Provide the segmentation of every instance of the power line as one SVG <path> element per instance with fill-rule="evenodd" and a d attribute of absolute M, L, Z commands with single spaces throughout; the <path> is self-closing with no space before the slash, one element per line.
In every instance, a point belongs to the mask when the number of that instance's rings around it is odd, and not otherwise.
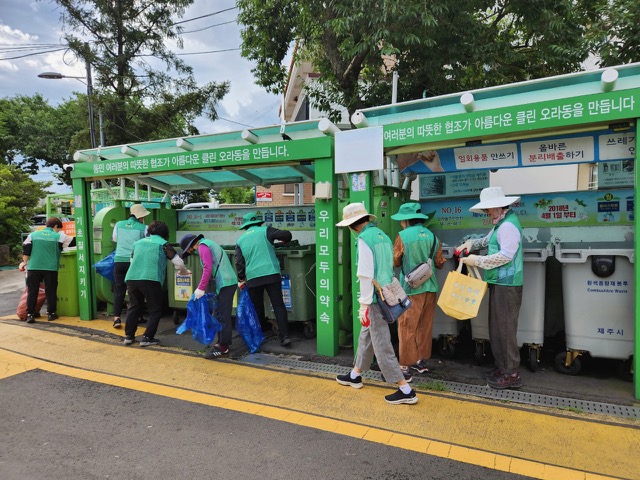
<path fill-rule="evenodd" d="M 210 28 L 211 28 L 237 22 L 237 19 L 234 19 L 234 20 L 212 25 L 199 29 L 189 31 L 185 31 L 181 34 L 186 34 L 198 32 L 206 30 Z"/>
<path fill-rule="evenodd" d="M 174 25 L 176 25 L 193 21 L 203 18 L 209 17 L 212 16 L 229 11 L 239 8 L 236 6 L 222 10 L 218 11 L 212 13 L 189 19 L 180 21 L 181 22 L 175 22 Z"/>
<path fill-rule="evenodd" d="M 8 57 L 0 59 L 1 60 L 10 60 L 23 58 L 38 55 L 60 51 L 67 50 L 66 46 L 65 48 L 61 48 L 57 49 L 38 52 L 12 57 Z"/>
<path fill-rule="evenodd" d="M 198 52 L 180 53 L 176 53 L 177 56 L 194 55 L 207 54 L 214 53 L 218 53 L 241 50 L 241 48 L 237 47 L 239 48 L 235 48 L 227 49 L 210 51 Z M 149 56 L 151 55 L 146 55 Z"/>

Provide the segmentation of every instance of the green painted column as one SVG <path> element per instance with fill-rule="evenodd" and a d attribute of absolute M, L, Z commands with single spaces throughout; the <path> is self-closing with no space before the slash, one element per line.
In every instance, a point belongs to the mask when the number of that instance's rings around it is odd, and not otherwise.
<path fill-rule="evenodd" d="M 80 320 L 89 320 L 93 319 L 96 308 L 96 300 L 94 292 L 92 269 L 93 247 L 91 243 L 92 239 L 92 225 L 90 195 L 90 182 L 85 181 L 81 178 L 74 178 L 73 183 L 74 205 L 74 214 L 76 226 L 77 259 L 78 277 L 78 301 Z"/>
<path fill-rule="evenodd" d="M 331 186 L 331 199 L 320 199 L 316 197 L 315 205 L 316 273 L 316 296 L 317 354 L 335 357 L 339 352 L 339 312 L 338 303 L 342 294 L 338 289 L 338 233 L 335 224 L 339 221 L 337 209 L 338 197 L 337 182 L 333 167 L 333 158 L 315 160 L 315 183 L 328 182 Z"/>
<path fill-rule="evenodd" d="M 638 261 L 638 257 L 640 241 L 638 237 L 638 216 L 639 210 L 636 208 L 639 197 L 640 189 L 640 172 L 638 167 L 640 164 L 640 154 L 637 147 L 638 143 L 636 138 L 635 161 L 634 173 L 635 177 L 634 200 L 634 248 L 635 252 L 634 274 L 635 285 L 634 300 L 635 333 L 633 366 L 634 378 L 634 393 L 635 399 L 640 399 L 640 381 L 639 377 L 640 367 L 640 274 L 640 269 L 636 264 Z M 638 124 L 638 119 L 636 119 L 636 127 Z"/>
<path fill-rule="evenodd" d="M 350 196 L 349 203 L 359 202 L 363 203 L 369 213 L 373 213 L 373 181 L 372 172 L 360 172 L 347 174 L 350 183 L 349 188 Z M 357 351 L 358 340 L 361 328 L 358 314 L 359 306 L 358 295 L 359 297 L 359 280 L 357 276 L 357 267 L 354 242 L 347 229 L 345 229 L 345 244 L 349 244 L 353 248 L 351 258 L 351 274 L 353 289 L 352 288 L 353 311 L 353 331 L 354 359 Z"/>

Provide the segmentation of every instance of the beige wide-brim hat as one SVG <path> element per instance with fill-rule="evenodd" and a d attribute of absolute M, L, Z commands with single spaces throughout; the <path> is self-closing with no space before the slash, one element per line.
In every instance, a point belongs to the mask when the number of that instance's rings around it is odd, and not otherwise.
<path fill-rule="evenodd" d="M 348 205 L 343 208 L 343 212 L 342 221 L 336 224 L 336 226 L 341 227 L 345 227 L 350 225 L 364 217 L 368 216 L 370 221 L 376 220 L 376 216 L 368 213 L 363 203 L 356 202 Z"/>
<path fill-rule="evenodd" d="M 480 202 L 469 209 L 471 212 L 480 213 L 484 213 L 483 210 L 493 208 L 499 208 L 508 206 L 520 200 L 520 196 L 505 196 L 505 195 L 501 187 L 489 187 L 482 190 L 480 194 Z"/>
<path fill-rule="evenodd" d="M 130 213 L 136 217 L 138 219 L 142 218 L 150 214 L 150 210 L 149 212 L 142 204 L 135 204 L 130 207 Z"/>

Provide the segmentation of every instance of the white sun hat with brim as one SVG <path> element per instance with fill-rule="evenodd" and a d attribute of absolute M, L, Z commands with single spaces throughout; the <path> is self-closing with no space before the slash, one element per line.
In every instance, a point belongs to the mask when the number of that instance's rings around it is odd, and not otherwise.
<path fill-rule="evenodd" d="M 342 221 L 336 224 L 336 226 L 341 227 L 346 227 L 367 216 L 368 216 L 370 221 L 376 220 L 376 216 L 368 213 L 363 203 L 356 202 L 348 205 L 343 208 Z"/>
<path fill-rule="evenodd" d="M 472 212 L 479 213 L 483 213 L 483 210 L 493 208 L 499 208 L 506 207 L 520 200 L 520 196 L 505 196 L 502 188 L 498 186 L 496 187 L 489 187 L 482 190 L 480 194 L 480 202 L 469 209 Z"/>
<path fill-rule="evenodd" d="M 142 218 L 150 214 L 150 210 L 149 212 L 142 204 L 135 204 L 130 207 L 130 213 L 136 217 L 138 219 Z"/>

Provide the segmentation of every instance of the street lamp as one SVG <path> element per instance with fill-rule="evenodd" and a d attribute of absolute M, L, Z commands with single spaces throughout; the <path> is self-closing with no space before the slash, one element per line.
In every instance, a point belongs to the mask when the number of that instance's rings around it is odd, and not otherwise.
<path fill-rule="evenodd" d="M 51 79 L 60 79 L 69 78 L 81 80 L 86 80 L 88 104 L 89 124 L 91 147 L 92 149 L 97 147 L 95 135 L 95 130 L 93 109 L 92 100 L 92 86 L 91 67 L 89 62 L 86 62 L 86 77 L 68 76 L 55 72 L 45 72 L 38 74 L 38 78 Z"/>

